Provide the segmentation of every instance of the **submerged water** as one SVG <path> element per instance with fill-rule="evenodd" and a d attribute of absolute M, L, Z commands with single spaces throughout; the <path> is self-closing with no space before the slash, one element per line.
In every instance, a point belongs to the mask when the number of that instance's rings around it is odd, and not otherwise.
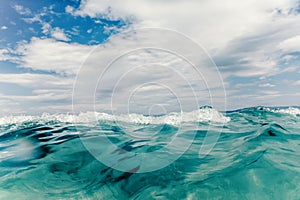
<path fill-rule="evenodd" d="M 190 113 L 174 113 L 167 116 L 149 117 L 135 114 L 124 116 L 114 116 L 101 113 L 85 113 L 78 115 L 63 115 L 17 116 L 0 118 L 0 199 L 180 199 L 300 199 L 300 108 L 249 108 L 221 114 L 210 108 L 206 107 Z M 148 154 L 161 150 L 168 144 L 173 142 L 172 138 L 180 131 L 180 140 L 167 151 L 162 151 L 168 158 L 178 154 L 179 158 L 165 167 L 146 173 L 142 173 L 142 164 L 150 169 L 153 164 L 157 164 L 148 159 L 139 163 L 132 157 L 128 157 L 129 152 L 135 155 Z M 199 151 L 205 143 L 204 141 L 208 128 L 210 133 L 220 133 L 217 143 L 207 156 L 199 157 Z M 97 152 L 108 160 L 111 159 L 113 164 L 117 160 L 118 164 L 126 163 L 129 172 L 116 170 L 114 166 L 108 167 L 95 158 Z M 104 143 L 97 143 L 99 138 L 107 138 L 111 143 L 118 147 L 118 151 Z M 185 152 L 181 151 L 186 144 L 191 144 Z M 96 153 L 91 151 L 96 148 Z"/>

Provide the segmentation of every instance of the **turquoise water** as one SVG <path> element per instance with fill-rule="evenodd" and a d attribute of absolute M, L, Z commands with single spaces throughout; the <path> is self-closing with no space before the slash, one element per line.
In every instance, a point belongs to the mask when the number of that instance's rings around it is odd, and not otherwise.
<path fill-rule="evenodd" d="M 77 115 L 55 115 L 45 114 L 41 116 L 16 116 L 0 118 L 0 199 L 181 199 L 300 199 L 300 108 L 250 108 L 224 113 L 220 113 L 208 107 L 189 113 L 174 113 L 169 116 L 152 116 L 132 115 L 114 116 L 101 113 L 84 113 Z M 142 173 L 142 165 L 150 168 L 161 164 L 148 159 L 137 162 L 128 154 L 140 155 L 144 153 L 151 156 L 153 152 L 162 150 L 167 145 L 173 142 L 172 137 L 180 132 L 180 140 L 166 151 L 161 151 L 171 160 L 168 166 L 146 173 Z M 204 144 L 205 138 L 209 133 L 219 137 L 213 149 L 205 156 L 199 157 L 199 151 Z M 98 142 L 105 138 L 117 147 L 118 151 L 105 143 Z M 113 162 L 112 167 L 108 167 L 100 162 L 98 158 Z M 115 163 L 117 159 L 119 166 L 123 164 L 129 170 L 116 170 Z M 179 157 L 174 162 L 171 158 Z M 184 146 L 188 147 L 185 152 Z"/>

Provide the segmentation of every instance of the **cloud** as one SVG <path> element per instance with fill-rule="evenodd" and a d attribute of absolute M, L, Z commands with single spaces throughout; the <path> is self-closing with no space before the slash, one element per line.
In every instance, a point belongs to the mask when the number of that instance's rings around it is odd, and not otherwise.
<path fill-rule="evenodd" d="M 259 84 L 259 87 L 268 88 L 276 87 L 275 86 L 275 85 L 268 83 L 264 83 L 266 84 Z"/>
<path fill-rule="evenodd" d="M 70 41 L 70 38 L 67 37 L 63 30 L 57 27 L 55 28 L 51 31 L 51 36 L 56 39 L 59 40 L 66 41 Z"/>
<path fill-rule="evenodd" d="M 41 12 L 35 13 L 33 13 L 28 9 L 21 6 L 16 6 L 14 7 L 17 11 L 17 12 L 23 15 L 27 15 L 25 16 L 27 17 L 22 19 L 27 23 L 31 24 L 35 22 L 37 22 L 41 25 L 41 29 L 43 34 L 49 37 L 50 36 L 55 39 L 63 41 L 70 41 L 70 37 L 69 39 L 62 28 L 56 27 L 53 28 L 50 23 L 54 20 L 45 20 L 44 17 L 48 15 L 48 16 L 52 16 L 49 14 L 54 14 L 53 10 L 52 12 L 53 7 L 52 6 L 46 7 L 43 8 Z M 22 10 L 26 10 L 28 12 L 26 12 Z"/>
<path fill-rule="evenodd" d="M 42 27 L 42 33 L 47 34 L 49 34 L 49 32 L 51 28 L 50 22 L 53 22 L 53 15 L 57 15 L 58 14 L 53 11 L 53 5 L 51 5 L 47 7 L 44 7 L 40 10 L 37 12 L 33 12 L 29 9 L 21 6 L 15 6 L 16 11 L 23 16 L 22 20 L 29 24 L 32 24 L 36 22 L 40 24 Z M 50 17 L 50 19 L 48 18 L 47 20 L 47 17 Z"/>
<path fill-rule="evenodd" d="M 11 87 L 11 85 L 15 85 L 12 90 L 5 94 L 6 90 L 2 90 L 3 94 L 0 94 L 0 104 L 1 116 L 15 114 L 29 113 L 33 114 L 45 112 L 71 112 L 72 86 L 74 82 L 74 78 L 62 77 L 56 75 L 44 74 L 34 74 L 30 73 L 16 74 L 9 74 L 0 74 L 0 83 L 5 83 L 8 91 Z M 24 90 L 24 88 L 31 90 L 32 91 L 25 94 L 20 94 L 17 90 Z"/>
<path fill-rule="evenodd" d="M 72 101 L 71 100 L 71 90 L 68 94 L 64 91 L 63 91 L 59 93 L 56 90 L 55 93 L 50 91 L 50 92 L 40 94 L 28 95 L 24 96 L 20 95 L 2 95 L 1 97 L 4 99 L 9 100 L 13 100 L 17 99 L 19 102 L 28 103 L 26 104 L 39 103 L 46 103 L 44 102 L 50 103 L 56 101 L 69 100 L 68 102 Z M 66 102 L 62 102 L 60 103 L 64 103 Z"/>
<path fill-rule="evenodd" d="M 93 48 L 93 46 L 82 45 L 75 43 L 66 43 L 61 41 L 57 41 L 53 39 L 43 39 L 33 37 L 29 43 L 18 45 L 17 52 L 21 55 L 22 67 L 37 70 L 41 70 L 45 71 L 54 72 L 61 74 L 75 75 L 77 71 L 80 67 L 82 63 L 89 54 L 89 53 Z"/>
<path fill-rule="evenodd" d="M 32 88 L 51 88 L 55 87 L 62 88 L 69 88 L 72 86 L 73 82 L 73 78 L 60 77 L 52 75 L 44 74 L 34 74 L 30 73 L 16 74 L 10 74 L 6 73 L 4 74 L 0 74 L 0 82 L 3 83 L 11 83 Z"/>
<path fill-rule="evenodd" d="M 52 28 L 52 25 L 51 27 L 50 23 L 45 22 L 41 20 L 40 22 L 42 26 L 42 33 L 46 35 L 49 35 L 49 33 L 51 37 L 57 40 L 64 41 L 70 41 L 71 39 L 65 34 L 64 30 L 58 27 Z"/>
<path fill-rule="evenodd" d="M 12 59 L 11 58 L 8 54 L 9 54 L 9 50 L 7 49 L 0 49 L 0 61 L 4 61 Z"/>
<path fill-rule="evenodd" d="M 42 24 L 42 33 L 45 34 L 49 34 L 51 31 L 51 25 L 50 24 L 45 22 L 41 22 Z"/>
<path fill-rule="evenodd" d="M 174 29 L 185 34 L 204 46 L 216 61 L 225 76 L 229 75 L 233 73 L 239 76 L 259 76 L 268 74 L 278 68 L 278 64 L 281 60 L 282 52 L 279 44 L 289 38 L 300 32 L 299 24 L 300 18 L 295 10 L 298 2 L 295 0 L 282 1 L 278 0 L 273 1 L 271 0 L 264 1 L 252 0 L 241 1 L 237 0 L 229 0 L 223 3 L 215 0 L 209 1 L 201 1 L 195 0 L 187 1 L 176 1 L 168 2 L 161 0 L 152 1 L 142 0 L 102 1 L 102 3 L 96 0 L 82 1 L 78 9 L 69 6 L 65 9 L 73 15 L 88 16 L 93 17 L 102 16 L 112 19 L 117 19 L 132 20 L 134 27 L 158 27 Z M 290 41 L 289 43 L 297 47 L 296 41 Z M 287 50 L 283 53 L 289 53 L 292 49 L 284 48 Z"/>
<path fill-rule="evenodd" d="M 175 29 L 184 33 L 198 41 L 208 48 L 220 47 L 238 36 L 251 32 L 261 25 L 272 20 L 271 15 L 278 7 L 284 12 L 292 7 L 296 1 L 284 1 L 277 0 L 273 1 L 269 0 L 265 1 L 251 0 L 244 1 L 234 0 L 229 0 L 225 3 L 221 3 L 217 0 L 205 1 L 192 0 L 187 2 L 185 1 L 170 1 L 158 0 L 154 1 L 142 0 L 130 0 L 102 1 L 100 4 L 98 0 L 88 0 L 82 2 L 78 10 L 73 8 L 73 14 L 76 15 L 96 17 L 98 15 L 104 15 L 111 18 L 129 18 L 136 19 L 135 23 L 139 23 L 144 26 L 152 26 Z M 69 6 L 67 10 L 71 10 Z"/>
<path fill-rule="evenodd" d="M 295 86 L 300 86 L 300 80 L 296 81 L 291 84 Z"/>
<path fill-rule="evenodd" d="M 52 113 L 63 112 L 67 113 L 72 112 L 71 101 L 71 97 L 72 93 L 64 91 L 59 93 L 56 90 L 55 93 L 48 92 L 44 94 L 22 95 L 8 95 L 0 94 L 0 112 L 1 110 L 0 116 L 6 116 L 20 114 L 31 114 Z"/>
<path fill-rule="evenodd" d="M 78 75 L 75 87 L 75 100 L 76 104 L 87 104 L 86 110 L 91 110 L 92 108 L 94 97 L 96 97 L 97 103 L 97 109 L 103 110 L 111 107 L 111 103 L 113 103 L 113 110 L 121 112 L 126 112 L 129 105 L 136 112 L 147 113 L 147 106 L 158 104 L 168 104 L 167 111 L 192 110 L 203 104 L 209 104 L 222 109 L 222 102 L 224 105 L 224 98 L 223 81 L 213 63 L 202 47 L 198 45 L 183 35 L 172 31 L 160 29 L 142 29 L 135 32 L 122 32 L 113 36 L 104 44 L 98 45 L 85 62 Z M 135 106 L 130 105 L 132 99 Z M 178 107 L 180 101 L 182 108 Z M 147 89 L 151 86 L 152 90 Z"/>
<path fill-rule="evenodd" d="M 5 49 L 0 49 L 0 61 L 8 61 L 17 63 L 19 62 L 19 58 L 15 55 L 18 54 L 13 50 L 9 48 L 3 48 Z"/>
<path fill-rule="evenodd" d="M 283 52 L 300 52 L 300 35 L 299 35 L 292 37 L 285 40 L 281 42 L 278 46 Z"/>
<path fill-rule="evenodd" d="M 0 82 L 31 88 L 33 92 L 28 96 L 8 95 L 3 95 L 3 99 L 12 102 L 22 102 L 28 106 L 32 102 L 38 102 L 46 108 L 51 107 L 57 111 L 65 110 L 64 104 L 70 103 L 70 89 L 78 71 L 77 84 L 75 90 L 77 95 L 75 101 L 83 108 L 92 110 L 95 96 L 97 104 L 95 108 L 104 110 L 110 108 L 110 101 L 113 96 L 114 110 L 125 109 L 128 103 L 134 103 L 137 112 L 143 112 L 150 104 L 173 105 L 167 108 L 168 112 L 177 106 L 172 92 L 181 96 L 183 105 L 190 105 L 195 97 L 189 87 L 193 87 L 200 104 L 210 104 L 211 97 L 215 101 L 213 106 L 222 105 L 224 98 L 223 84 L 227 86 L 229 97 L 228 101 L 232 105 L 250 106 L 250 104 L 284 102 L 280 97 L 285 95 L 275 90 L 280 85 L 280 81 L 273 85 L 272 77 L 300 70 L 295 61 L 300 58 L 294 53 L 299 51 L 300 36 L 299 15 L 295 10 L 297 4 L 297 0 L 268 0 L 264 1 L 254 0 L 229 0 L 225 2 L 214 0 L 206 1 L 192 0 L 188 1 L 142 0 L 117 0 L 113 1 L 83 0 L 78 8 L 66 6 L 65 11 L 81 20 L 86 16 L 94 18 L 95 23 L 101 23 L 100 18 L 106 18 L 110 20 L 121 20 L 128 24 L 124 29 L 112 26 L 104 26 L 104 34 L 110 34 L 109 38 L 105 43 L 91 46 L 76 43 L 70 40 L 68 34 L 82 33 L 80 26 L 64 27 L 52 22 L 51 8 L 46 8 L 38 13 L 34 13 L 30 10 L 19 6 L 14 7 L 17 12 L 24 17 L 24 21 L 29 23 L 38 22 L 41 26 L 42 38 L 32 37 L 30 41 L 23 43 L 19 43 L 16 49 L 0 49 L 0 60 L 17 63 L 18 67 L 40 72 L 46 74 L 0 74 Z M 219 67 L 222 75 L 227 82 L 223 82 L 206 52 L 210 54 Z M 231 77 L 256 78 L 254 82 L 241 83 Z M 165 28 L 177 31 L 185 35 L 179 38 L 165 32 Z M 161 33 L 153 31 L 143 31 L 145 27 L 156 27 Z M 83 30 L 87 34 L 91 35 L 95 33 L 96 29 Z M 190 45 L 188 37 L 193 40 L 200 45 Z M 197 65 L 199 72 L 192 67 L 191 63 Z M 49 105 L 51 100 L 57 105 Z M 36 105 L 36 110 L 43 109 Z M 161 47 L 156 49 L 151 47 Z"/>
<path fill-rule="evenodd" d="M 31 15 L 32 14 L 31 10 L 20 5 L 14 5 L 13 7 L 16 11 L 18 14 L 23 15 Z"/>
<path fill-rule="evenodd" d="M 290 15 L 283 18 L 279 17 L 271 18 L 273 20 L 263 24 L 258 30 L 257 28 L 253 33 L 240 36 L 229 42 L 226 47 L 218 51 L 214 56 L 217 63 L 225 73 L 233 74 L 245 77 L 250 76 L 273 76 L 281 73 L 286 72 L 281 63 L 286 63 L 288 58 L 293 58 L 289 54 L 293 53 L 292 49 L 287 49 L 283 50 L 280 44 L 288 38 L 293 37 L 295 34 L 300 33 L 300 28 L 294 25 L 300 21 L 300 15 Z M 293 66 L 285 66 L 292 70 Z"/>
<path fill-rule="evenodd" d="M 7 30 L 9 28 L 7 26 L 3 26 L 2 25 L 1 30 Z"/>
<path fill-rule="evenodd" d="M 207 87 L 213 91 L 215 97 L 222 96 L 222 82 L 219 78 L 216 69 L 204 50 L 186 37 L 175 32 L 157 29 L 151 29 L 149 30 L 142 30 L 137 33 L 133 32 L 124 31 L 110 37 L 106 43 L 92 46 L 58 40 L 50 38 L 38 38 L 34 37 L 28 42 L 20 43 L 15 51 L 17 62 L 7 58 L 16 63 L 22 68 L 41 71 L 42 72 L 52 74 L 0 74 L 0 77 L 3 83 L 15 84 L 33 89 L 36 96 L 41 98 L 41 103 L 49 94 L 42 94 L 38 92 L 52 89 L 53 96 L 59 89 L 70 88 L 77 73 L 80 69 L 79 77 L 77 80 L 81 85 L 77 89 L 81 104 L 92 105 L 90 101 L 94 96 L 98 80 L 103 72 L 103 81 L 96 91 L 97 97 L 105 94 L 105 98 L 100 97 L 99 109 L 103 110 L 108 108 L 111 102 L 109 98 L 114 94 L 115 100 L 114 105 L 118 108 L 125 110 L 127 105 L 127 101 L 130 97 L 131 92 L 137 89 L 135 99 L 139 99 L 139 104 L 146 105 L 136 112 L 143 112 L 144 107 L 149 105 L 167 103 L 176 105 L 176 95 L 180 95 L 184 105 L 193 106 L 192 102 L 197 98 L 202 99 L 204 104 L 209 104 L 209 96 L 211 91 L 207 91 Z M 28 95 L 31 97 L 16 97 L 14 101 L 23 101 L 23 103 L 33 100 L 34 96 Z M 144 89 L 154 84 L 152 83 L 157 83 L 160 89 L 144 91 Z M 58 30 L 49 26 L 45 30 Z M 109 64 L 116 58 L 116 63 L 112 65 Z M 191 87 L 195 90 L 197 94 L 193 94 Z M 87 107 L 86 110 L 90 110 L 93 108 Z M 198 66 L 196 67 L 192 66 L 191 63 Z M 212 66 L 206 68 L 202 66 Z M 169 38 L 166 41 L 164 37 Z M 170 107 L 169 110 L 175 109 Z M 109 66 L 109 70 L 105 69 Z M 177 94 L 172 94 L 172 91 Z"/>

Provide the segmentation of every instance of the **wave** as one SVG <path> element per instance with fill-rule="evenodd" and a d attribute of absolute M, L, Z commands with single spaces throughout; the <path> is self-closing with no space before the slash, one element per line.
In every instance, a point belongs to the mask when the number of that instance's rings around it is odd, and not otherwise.
<path fill-rule="evenodd" d="M 222 113 L 210 107 L 204 107 L 197 110 L 189 112 L 173 112 L 166 115 L 160 116 L 146 116 L 141 114 L 131 113 L 133 114 L 114 115 L 105 113 L 95 112 L 87 112 L 76 114 L 54 114 L 44 113 L 40 116 L 28 115 L 10 116 L 0 117 L 0 126 L 12 124 L 18 124 L 28 122 L 39 122 L 56 121 L 70 123 L 86 123 L 95 121 L 99 120 L 104 121 L 117 121 L 140 124 L 161 124 L 180 125 L 181 123 L 194 122 L 206 122 L 227 123 L 230 121 L 230 117 L 225 115 L 223 111 Z M 275 113 L 286 114 L 294 116 L 300 116 L 300 108 L 296 107 L 277 108 L 267 107 L 250 107 L 252 108 L 247 108 L 225 112 L 226 113 L 234 113 L 257 112 L 262 111 L 266 112 Z"/>
<path fill-rule="evenodd" d="M 198 110 L 184 113 L 173 113 L 163 116 L 146 116 L 138 114 L 118 115 L 89 112 L 77 114 L 44 114 L 40 116 L 12 116 L 0 118 L 0 199 L 154 199 L 171 199 L 175 197 L 179 199 L 241 199 L 245 198 L 254 199 L 258 196 L 264 199 L 299 199 L 300 183 L 300 125 L 299 108 L 270 108 L 262 107 L 248 108 L 230 112 L 220 112 L 208 107 L 203 107 Z M 141 164 L 138 155 L 146 155 L 161 150 L 157 157 L 165 155 L 164 159 L 168 161 L 180 152 L 185 145 L 189 147 L 179 158 L 166 167 L 147 173 L 137 173 Z M 117 164 L 129 164 L 130 170 L 123 172 L 108 167 L 94 157 L 92 149 L 100 149 L 99 154 L 111 160 L 118 160 Z M 209 154 L 204 157 L 199 158 L 199 151 L 205 144 L 208 129 L 213 133 L 220 133 L 217 143 Z M 141 161 L 149 166 L 153 166 L 156 157 L 154 156 Z M 106 138 L 119 148 L 115 149 L 102 141 Z M 172 140 L 179 129 L 178 140 Z M 86 144 L 91 146 L 88 152 Z M 172 143 L 168 149 L 163 148 Z M 180 123 L 185 125 L 179 128 Z M 114 121 L 123 122 L 118 124 Z"/>
<path fill-rule="evenodd" d="M 188 112 L 173 112 L 169 114 L 161 116 L 147 116 L 140 114 L 133 113 L 131 114 L 114 115 L 105 113 L 93 112 L 88 112 L 77 114 L 51 114 L 45 113 L 40 116 L 30 116 L 26 115 L 16 116 L 9 116 L 0 118 L 0 126 L 11 124 L 16 124 L 35 121 L 36 122 L 40 122 L 55 121 L 71 123 L 87 123 L 97 121 L 116 121 L 132 123 L 139 124 L 166 124 L 178 126 L 182 123 L 205 122 L 226 123 L 230 121 L 230 118 L 225 116 L 213 108 L 205 107 L 194 111 Z"/>
<path fill-rule="evenodd" d="M 272 112 L 276 113 L 287 114 L 296 116 L 300 115 L 300 108 L 294 107 L 290 107 L 286 108 L 278 108 L 268 109 Z"/>

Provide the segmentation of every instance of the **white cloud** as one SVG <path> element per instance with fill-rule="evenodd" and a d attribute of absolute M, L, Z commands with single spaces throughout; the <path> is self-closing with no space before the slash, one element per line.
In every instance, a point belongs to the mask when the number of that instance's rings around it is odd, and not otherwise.
<path fill-rule="evenodd" d="M 73 83 L 73 78 L 60 77 L 52 75 L 44 74 L 34 74 L 30 73 L 16 74 L 9 74 L 5 73 L 7 74 L 0 74 L 0 82 L 5 83 L 11 83 L 32 88 L 51 88 L 55 87 L 64 88 L 71 88 L 71 87 Z"/>
<path fill-rule="evenodd" d="M 50 34 L 52 38 L 53 38 L 57 40 L 64 41 L 70 41 L 70 38 L 65 34 L 64 30 L 58 27 L 52 28 L 50 24 L 46 22 L 44 22 L 41 20 L 40 22 L 42 26 L 42 33 L 46 35 L 49 35 Z"/>
<path fill-rule="evenodd" d="M 279 46 L 280 49 L 285 52 L 300 52 L 300 35 L 298 35 L 293 37 L 292 37 L 285 40 L 280 43 Z"/>
<path fill-rule="evenodd" d="M 111 19 L 121 18 L 125 20 L 131 20 L 134 27 L 158 27 L 174 29 L 185 34 L 204 46 L 213 57 L 214 59 L 222 61 L 217 63 L 221 65 L 230 62 L 227 66 L 222 66 L 224 76 L 233 73 L 240 76 L 259 76 L 268 74 L 278 68 L 278 64 L 281 60 L 282 53 L 278 45 L 283 41 L 300 33 L 299 21 L 300 17 L 294 13 L 293 9 L 297 6 L 297 0 L 291 0 L 284 1 L 278 0 L 268 0 L 264 1 L 254 0 L 238 1 L 240 0 L 229 0 L 225 2 L 220 2 L 216 0 L 206 1 L 190 0 L 192 1 L 171 1 L 157 0 L 153 1 L 143 0 L 125 0 L 107 1 L 87 0 L 82 2 L 78 10 L 69 6 L 65 9 L 74 15 L 89 16 L 93 17 L 100 16 L 105 16 Z M 289 42 L 295 46 L 299 43 Z"/>
<path fill-rule="evenodd" d="M 24 104 L 35 103 L 42 103 L 46 101 L 49 102 L 54 101 L 69 100 L 70 103 L 72 93 L 71 92 L 67 93 L 65 91 L 60 93 L 59 94 L 56 90 L 55 93 L 50 91 L 50 92 L 45 93 L 41 94 L 29 95 L 24 96 L 20 95 L 3 95 L 0 97 L 7 100 L 11 100 L 13 103 L 13 99 L 15 103 L 17 99 L 18 102 L 23 102 Z M 61 102 L 64 103 L 66 102 Z"/>
<path fill-rule="evenodd" d="M 1 111 L 0 116 L 5 116 L 23 114 L 36 114 L 47 113 L 68 112 L 72 112 L 71 101 L 71 97 L 72 93 L 64 91 L 63 93 L 51 93 L 51 92 L 43 94 L 26 95 L 8 95 L 0 94 L 1 101 L 0 102 L 0 109 Z"/>
<path fill-rule="evenodd" d="M 73 14 L 74 10 L 74 8 L 73 7 L 68 5 L 68 7 L 67 5 L 65 9 L 66 13 L 68 13 Z"/>
<path fill-rule="evenodd" d="M 42 23 L 41 16 L 40 14 L 36 14 L 36 15 L 29 17 L 23 18 L 23 20 L 27 23 L 31 24 L 35 22 L 37 22 Z"/>
<path fill-rule="evenodd" d="M 42 18 L 47 15 L 55 14 L 54 10 L 53 12 L 54 5 L 50 5 L 49 7 L 44 7 L 40 10 L 37 12 L 33 12 L 29 9 L 19 5 L 17 5 L 13 7 L 19 14 L 23 16 L 22 20 L 23 20 L 27 23 L 32 23 L 37 22 L 43 25 L 45 23 L 43 19 Z"/>
<path fill-rule="evenodd" d="M 202 48 L 197 45 L 186 38 L 177 33 L 153 29 L 148 31 L 140 31 L 139 34 L 133 34 L 126 32 L 112 36 L 108 42 L 95 46 L 91 46 L 74 43 L 68 43 L 47 38 L 32 38 L 30 42 L 26 43 L 20 43 L 16 51 L 17 56 L 20 67 L 51 72 L 55 72 L 60 75 L 38 74 L 0 74 L 0 82 L 16 84 L 34 89 L 35 95 L 45 101 L 50 94 L 41 92 L 52 90 L 51 94 L 59 93 L 58 89 L 68 88 L 72 86 L 71 82 L 84 62 L 85 67 L 80 72 L 80 77 L 78 81 L 82 83 L 81 88 L 75 89 L 82 89 L 79 96 L 85 104 L 89 104 L 94 94 L 98 79 L 102 73 L 112 60 L 123 54 L 127 55 L 123 58 L 119 58 L 117 64 L 104 74 L 103 78 L 104 82 L 99 89 L 99 94 L 107 92 L 111 94 L 114 86 L 118 85 L 116 94 L 118 95 L 117 102 L 115 102 L 117 107 L 124 106 L 125 100 L 133 89 L 145 83 L 154 82 L 166 85 L 176 92 L 184 97 L 184 101 L 193 101 L 194 96 L 189 88 L 191 83 L 197 92 L 196 96 L 207 102 L 209 101 L 209 94 L 204 92 L 207 83 L 211 90 L 220 92 L 214 92 L 214 97 L 222 96 L 221 84 L 211 62 Z M 159 103 L 166 102 L 177 103 L 163 94 L 167 91 L 159 92 L 151 90 L 153 98 L 142 98 L 143 102 L 154 103 L 159 99 Z M 103 99 L 99 105 L 103 109 L 107 109 L 110 102 Z M 33 97 L 18 97 L 18 101 L 30 101 Z M 192 67 L 187 61 L 190 61 L 199 66 L 199 72 Z M 139 51 L 135 51 L 127 56 L 128 51 L 135 50 L 139 48 L 146 48 Z M 206 69 L 202 66 L 212 66 Z M 162 98 L 155 98 L 158 94 Z M 165 51 L 166 47 L 171 52 Z M 181 58 L 176 53 L 185 57 Z M 151 49 L 152 46 L 159 49 Z M 133 67 L 139 67 L 135 71 Z M 120 77 L 122 81 L 117 83 Z M 193 105 L 186 102 L 185 105 Z M 169 40 L 164 40 L 165 36 Z M 110 94 L 105 97 L 109 98 Z M 93 51 L 92 55 L 89 54 Z"/>
<path fill-rule="evenodd" d="M 280 43 L 288 38 L 293 37 L 295 34 L 300 33 L 300 26 L 295 26 L 300 20 L 300 16 L 292 14 L 283 18 L 277 16 L 273 20 L 263 24 L 260 28 L 256 29 L 253 33 L 238 37 L 227 44 L 227 47 L 218 51 L 214 56 L 218 62 L 225 65 L 223 69 L 230 74 L 233 74 L 241 76 L 271 76 L 286 72 L 286 71 L 281 65 L 281 63 L 286 63 L 288 58 L 292 58 L 288 54 L 293 52 L 288 50 L 284 51 L 279 47 Z M 288 66 L 288 70 L 293 70 L 294 66 Z"/>
<path fill-rule="evenodd" d="M 82 63 L 93 48 L 92 46 L 81 45 L 76 43 L 72 43 L 70 44 L 52 39 L 48 39 L 32 38 L 28 44 L 22 44 L 18 47 L 17 52 L 23 56 L 21 57 L 22 63 L 22 67 L 26 68 L 30 68 L 36 70 L 52 71 L 53 72 L 74 75 L 80 67 Z"/>
<path fill-rule="evenodd" d="M 155 104 L 169 103 L 168 111 L 176 111 L 180 110 L 177 104 L 179 99 L 182 106 L 189 111 L 196 108 L 195 102 L 199 101 L 199 105 L 210 104 L 223 110 L 222 105 L 224 98 L 224 92 L 221 87 L 223 83 L 216 69 L 206 53 L 201 47 L 184 36 L 176 32 L 158 29 L 144 29 L 137 32 L 126 32 L 111 36 L 110 40 L 106 43 L 98 46 L 89 57 L 84 64 L 77 78 L 77 84 L 75 88 L 76 96 L 79 103 L 85 102 L 87 106 L 91 105 L 96 90 L 97 104 L 97 108 L 104 109 L 110 108 L 110 104 L 112 99 L 114 108 L 123 112 L 127 110 L 128 102 L 134 96 L 139 105 L 131 107 L 137 112 L 144 112 L 147 106 Z M 160 90 L 144 90 L 153 85 L 153 83 L 161 88 Z M 215 102 L 210 102 L 210 95 Z M 91 107 L 87 107 L 86 110 L 91 110 Z M 98 85 L 97 90 L 94 87 Z"/>
<path fill-rule="evenodd" d="M 16 11 L 18 13 L 21 15 L 31 15 L 32 14 L 31 10 L 20 5 L 14 5 L 13 7 Z"/>
<path fill-rule="evenodd" d="M 14 56 L 16 52 L 13 50 L 9 48 L 5 48 L 7 49 L 0 49 L 0 61 L 9 61 L 17 63 L 19 62 L 19 58 L 15 56 Z"/>
<path fill-rule="evenodd" d="M 274 91 L 266 90 L 264 91 L 260 91 L 261 94 L 271 96 L 272 97 L 277 96 L 281 96 L 279 91 Z M 260 96 L 261 98 L 265 98 L 262 96 L 262 97 Z"/>
<path fill-rule="evenodd" d="M 42 22 L 42 33 L 45 34 L 49 34 L 51 30 L 51 25 L 48 23 L 46 23 Z"/>
<path fill-rule="evenodd" d="M 3 26 L 2 25 L 1 30 L 7 30 L 9 28 L 7 26 Z"/>
<path fill-rule="evenodd" d="M 251 32 L 265 23 L 272 20 L 271 12 L 279 8 L 284 11 L 288 10 L 293 6 L 295 1 L 287 0 L 288 1 L 272 0 L 261 1 L 255 0 L 249 0 L 243 1 L 235 0 L 231 0 L 221 3 L 217 0 L 205 1 L 192 0 L 188 1 L 170 1 L 158 0 L 154 1 L 142 0 L 124 0 L 108 1 L 88 0 L 82 2 L 79 10 L 73 10 L 73 14 L 78 15 L 88 15 L 92 17 L 105 14 L 112 18 L 130 18 L 132 15 L 142 26 L 154 26 L 174 29 L 182 32 L 195 39 L 208 48 L 219 48 L 238 36 Z M 69 6 L 67 10 L 71 10 Z"/>
<path fill-rule="evenodd" d="M 8 55 L 9 53 L 8 49 L 0 49 L 0 61 L 3 61 L 10 60 L 11 57 Z"/>
<path fill-rule="evenodd" d="M 40 74 L 24 73 L 22 74 L 0 74 L 0 83 L 6 83 L 8 88 L 2 90 L 2 94 L 0 94 L 0 105 L 1 115 L 6 115 L 26 113 L 59 112 L 64 112 L 62 111 L 71 112 L 72 87 L 74 79 L 70 77 L 61 77 L 56 75 L 44 74 Z M 14 91 L 9 90 L 11 86 L 9 85 L 12 84 L 19 86 L 21 91 L 24 87 L 33 92 L 25 94 L 20 94 L 14 85 Z M 4 94 L 8 90 L 8 94 Z"/>
<path fill-rule="evenodd" d="M 211 89 L 215 100 L 222 105 L 222 85 L 210 63 L 203 61 L 205 54 L 202 50 L 194 46 L 190 47 L 186 40 L 166 34 L 157 35 L 153 32 L 143 32 L 143 27 L 156 27 L 173 29 L 184 34 L 203 46 L 213 57 L 220 66 L 224 79 L 234 75 L 243 77 L 254 76 L 269 77 L 285 72 L 297 71 L 297 67 L 289 66 L 284 69 L 279 66 L 280 62 L 286 62 L 292 59 L 289 53 L 299 50 L 300 36 L 299 15 L 292 12 L 297 0 L 267 0 L 263 1 L 255 0 L 229 0 L 225 2 L 214 0 L 205 1 L 193 0 L 188 1 L 142 0 L 120 0 L 110 1 L 86 0 L 81 3 L 79 10 L 67 5 L 66 12 L 74 15 L 89 16 L 94 17 L 98 16 L 118 19 L 129 20 L 132 28 L 137 31 L 130 33 L 116 27 L 104 27 L 106 33 L 117 30 L 119 34 L 111 36 L 106 43 L 95 46 L 91 46 L 74 43 L 66 43 L 70 41 L 67 35 L 70 31 L 57 28 L 52 28 L 50 24 L 42 20 L 42 16 L 49 11 L 33 15 L 20 7 L 15 9 L 27 16 L 24 20 L 30 23 L 37 21 L 42 25 L 42 33 L 53 38 L 32 38 L 30 42 L 19 44 L 16 53 L 22 56 L 14 59 L 8 50 L 0 50 L 0 60 L 9 60 L 20 63 L 20 67 L 56 73 L 60 75 L 12 74 L 0 75 L 0 81 L 33 88 L 32 95 L 26 96 L 2 96 L 12 102 L 14 98 L 26 102 L 35 101 L 60 100 L 65 101 L 70 97 L 69 93 L 72 86 L 72 80 L 83 63 L 86 68 L 82 69 L 78 80 L 81 85 L 75 89 L 78 93 L 78 101 L 83 107 L 87 104 L 93 105 L 94 91 L 99 96 L 97 108 L 108 108 L 110 94 L 120 79 L 121 81 L 116 89 L 115 104 L 118 108 L 127 103 L 129 92 L 145 83 L 154 82 L 166 85 L 190 101 L 193 96 L 184 89 L 190 87 L 180 75 L 186 78 L 195 89 L 201 105 L 209 103 L 209 96 L 206 89 Z M 261 84 L 257 83 L 247 85 L 236 84 L 235 90 L 229 87 L 230 101 L 234 100 L 236 93 L 242 93 L 242 89 L 250 88 L 256 85 L 269 90 L 245 96 L 246 101 L 237 100 L 239 104 L 250 106 L 254 102 L 266 102 L 275 97 L 280 96 L 279 92 L 270 90 L 275 86 L 269 83 Z M 156 103 L 174 103 L 173 99 L 163 95 L 168 93 L 160 86 L 150 84 L 140 88 L 137 99 L 149 104 Z M 152 45 L 181 54 L 194 64 L 208 68 L 200 67 L 200 75 L 181 59 L 164 51 L 136 51 L 132 54 L 125 54 L 132 50 L 136 50 L 141 47 L 152 47 Z M 114 67 L 110 67 L 105 73 L 102 84 L 95 90 L 100 75 L 112 60 L 123 54 L 128 55 L 118 59 Z M 51 105 L 56 109 L 65 109 L 60 105 Z M 74 32 L 79 32 L 79 27 L 75 27 Z M 92 33 L 91 29 L 86 33 Z"/>
<path fill-rule="evenodd" d="M 295 86 L 300 86 L 300 80 L 296 81 L 291 84 Z"/>
<path fill-rule="evenodd" d="M 69 39 L 64 32 L 65 31 L 61 29 L 57 27 L 55 28 L 51 31 L 51 36 L 56 39 L 59 40 L 66 41 L 70 41 L 70 37 Z"/>
<path fill-rule="evenodd" d="M 259 84 L 259 87 L 270 88 L 275 87 L 275 85 L 268 83 L 264 83 L 266 84 Z"/>

